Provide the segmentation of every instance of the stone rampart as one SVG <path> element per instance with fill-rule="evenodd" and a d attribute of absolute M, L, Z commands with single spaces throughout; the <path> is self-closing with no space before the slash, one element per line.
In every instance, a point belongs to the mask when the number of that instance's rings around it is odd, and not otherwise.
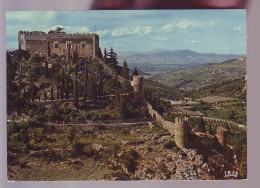
<path fill-rule="evenodd" d="M 152 118 L 156 121 L 158 125 L 165 129 L 167 129 L 174 138 L 177 146 L 182 149 L 186 148 L 188 145 L 188 128 L 187 124 L 188 122 L 188 118 L 177 118 L 175 119 L 175 123 L 170 121 L 165 120 L 157 111 L 153 109 L 152 105 L 144 99 L 147 104 L 148 111 Z"/>

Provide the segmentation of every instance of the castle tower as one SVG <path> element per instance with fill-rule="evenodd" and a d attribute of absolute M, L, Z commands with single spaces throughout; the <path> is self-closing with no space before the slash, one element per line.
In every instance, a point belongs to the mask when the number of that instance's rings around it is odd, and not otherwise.
<path fill-rule="evenodd" d="M 218 126 L 217 128 L 217 132 L 216 136 L 218 140 L 221 145 L 221 146 L 226 147 L 227 145 L 227 129 L 223 128 L 222 126 Z"/>
<path fill-rule="evenodd" d="M 133 85 L 134 91 L 134 96 L 137 101 L 141 101 L 143 96 L 143 77 L 141 76 L 133 76 L 133 81 L 131 83 L 132 87 Z"/>
<path fill-rule="evenodd" d="M 176 145 L 180 148 L 183 149 L 187 147 L 188 147 L 188 118 L 186 117 L 182 118 L 175 118 L 175 135 L 174 137 Z"/>

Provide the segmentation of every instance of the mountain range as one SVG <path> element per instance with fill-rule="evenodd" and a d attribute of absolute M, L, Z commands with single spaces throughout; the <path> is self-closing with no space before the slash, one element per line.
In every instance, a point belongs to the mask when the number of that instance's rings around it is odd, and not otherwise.
<path fill-rule="evenodd" d="M 245 77 L 246 73 L 246 58 L 240 58 L 236 59 L 228 60 L 221 63 L 215 63 L 203 65 L 193 68 L 181 68 L 174 70 L 155 75 L 149 78 L 149 79 L 177 88 L 184 90 L 194 90 L 199 89 L 206 86 L 218 83 L 225 81 L 237 79 Z"/>
<path fill-rule="evenodd" d="M 200 53 L 189 50 L 166 50 L 158 49 L 148 52 L 118 52 L 118 59 L 121 64 L 125 60 L 126 60 L 130 68 L 137 67 L 155 71 L 165 70 L 173 70 L 177 68 L 184 67 L 194 67 L 205 64 L 212 63 L 220 63 L 230 59 L 234 59 L 242 57 L 245 57 L 245 55 L 241 55 L 227 54 L 229 55 L 210 53 Z"/>

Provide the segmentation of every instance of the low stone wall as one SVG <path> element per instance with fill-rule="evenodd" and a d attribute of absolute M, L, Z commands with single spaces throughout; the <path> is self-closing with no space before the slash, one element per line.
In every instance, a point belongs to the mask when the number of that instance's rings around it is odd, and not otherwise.
<path fill-rule="evenodd" d="M 151 104 L 146 101 L 147 105 L 148 111 L 151 116 L 157 123 L 157 124 L 165 129 L 167 129 L 171 134 L 173 137 L 175 134 L 175 126 L 173 122 L 167 121 L 164 119 L 163 118 L 158 112 L 153 109 Z"/>
<path fill-rule="evenodd" d="M 178 147 L 182 149 L 186 148 L 189 144 L 188 141 L 189 141 L 188 136 L 188 125 L 187 127 L 188 119 L 186 118 L 175 118 L 175 123 L 170 121 L 166 121 L 157 111 L 153 109 L 152 105 L 144 99 L 144 100 L 147 104 L 148 111 L 152 118 L 156 121 L 158 125 L 165 129 L 167 129 L 174 138 L 175 142 L 177 146 Z"/>

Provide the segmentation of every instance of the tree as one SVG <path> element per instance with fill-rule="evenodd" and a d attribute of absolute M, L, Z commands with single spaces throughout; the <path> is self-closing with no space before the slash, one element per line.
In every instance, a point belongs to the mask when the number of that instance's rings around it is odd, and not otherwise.
<path fill-rule="evenodd" d="M 133 72 L 132 79 L 133 81 L 133 76 L 138 76 L 139 74 L 139 73 L 136 67 L 135 68 Z"/>
<path fill-rule="evenodd" d="M 128 80 L 129 80 L 129 69 L 126 61 L 124 60 L 122 72 L 123 79 L 124 78 Z"/>
<path fill-rule="evenodd" d="M 75 72 L 74 87 L 74 105 L 77 109 L 79 105 L 78 96 L 78 58 L 77 49 L 76 47 L 76 52 L 74 52 L 73 58 L 73 62 L 76 66 L 75 67 Z"/>
<path fill-rule="evenodd" d="M 86 91 L 87 93 L 86 89 L 87 91 L 87 84 L 88 76 L 87 63 L 85 65 L 84 75 L 84 79 L 83 94 L 83 99 L 84 103 L 86 103 L 87 95 Z"/>
<path fill-rule="evenodd" d="M 51 101 L 55 100 L 54 99 L 54 89 L 52 85 L 51 90 Z"/>
<path fill-rule="evenodd" d="M 62 73 L 62 79 L 61 92 L 61 99 L 63 99 L 65 90 L 65 75 L 64 68 L 63 66 Z"/>
<path fill-rule="evenodd" d="M 107 64 L 108 63 L 107 60 L 108 60 L 108 56 L 106 48 L 105 47 L 104 52 L 103 61 Z"/>
<path fill-rule="evenodd" d="M 67 44 L 68 50 L 68 59 L 71 59 L 71 55 L 69 54 L 71 54 L 70 49 L 71 51 L 71 44 L 69 43 Z"/>
<path fill-rule="evenodd" d="M 50 57 L 51 51 L 50 46 L 50 42 L 48 40 L 48 57 Z"/>
<path fill-rule="evenodd" d="M 49 61 L 45 60 L 45 64 L 44 73 L 45 78 L 49 78 L 49 73 L 48 66 L 48 62 Z"/>

